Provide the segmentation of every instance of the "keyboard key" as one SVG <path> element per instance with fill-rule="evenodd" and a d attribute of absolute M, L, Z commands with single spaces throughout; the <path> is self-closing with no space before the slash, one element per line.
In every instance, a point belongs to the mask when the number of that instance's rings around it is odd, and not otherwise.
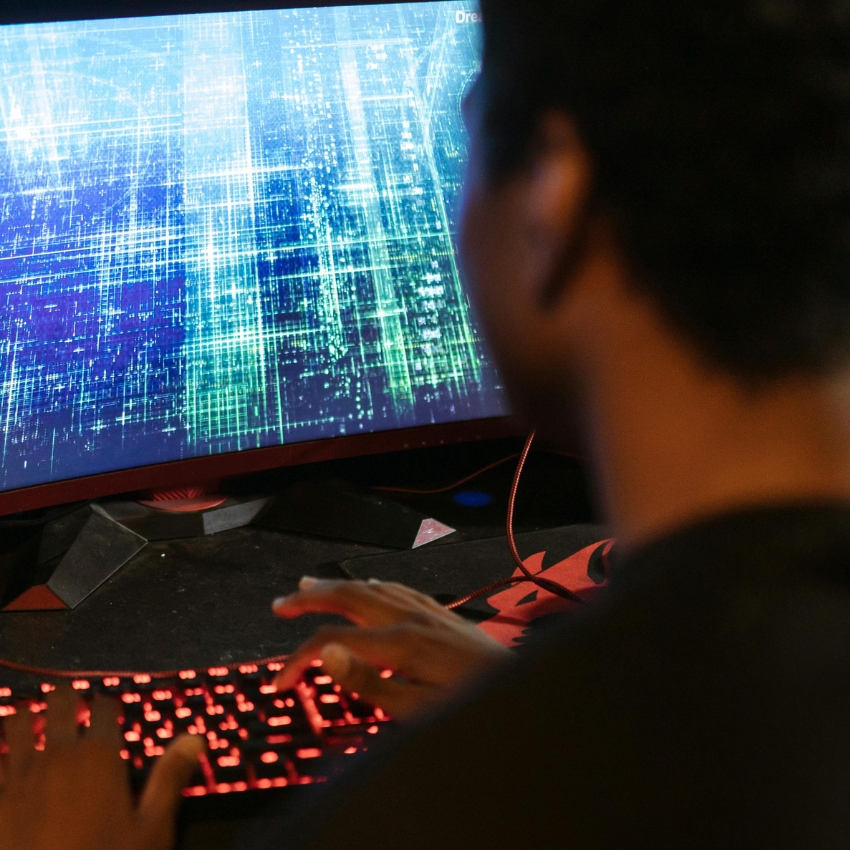
<path fill-rule="evenodd" d="M 186 670 L 173 679 L 157 680 L 148 673 L 125 677 L 107 676 L 99 679 L 75 680 L 74 686 L 87 703 L 98 693 L 114 695 L 120 702 L 123 739 L 123 752 L 134 791 L 140 792 L 154 763 L 177 735 L 186 732 L 205 736 L 208 749 L 184 793 L 186 797 L 238 793 L 249 788 L 271 788 L 300 783 L 319 782 L 339 771 L 347 755 L 366 750 L 379 729 L 380 712 L 342 692 L 321 668 L 313 667 L 306 674 L 306 686 L 280 694 L 273 686 L 273 677 L 284 665 L 275 663 L 268 668 L 248 664 L 235 671 L 220 667 L 198 671 Z M 47 688 L 36 682 L 26 695 L 0 686 L 0 717 L 28 709 L 43 726 Z M 317 710 L 325 727 L 318 735 L 311 725 L 307 712 L 315 721 Z M 82 708 L 78 718 L 83 734 L 88 712 Z M 43 727 L 38 736 L 43 746 Z"/>

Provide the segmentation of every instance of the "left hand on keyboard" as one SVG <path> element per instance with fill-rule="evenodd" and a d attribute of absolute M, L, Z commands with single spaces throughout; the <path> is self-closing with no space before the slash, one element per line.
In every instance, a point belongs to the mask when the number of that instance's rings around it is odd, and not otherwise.
<path fill-rule="evenodd" d="M 378 706 L 397 720 L 409 720 L 452 698 L 462 687 L 513 657 L 511 652 L 472 624 L 425 595 L 399 584 L 376 582 L 322 581 L 305 577 L 297 594 L 275 601 L 273 608 L 278 616 L 288 618 L 319 612 L 341 614 L 360 627 L 325 627 L 289 658 L 276 683 L 280 690 L 290 689 L 315 659 L 321 658 L 326 670 L 346 691 L 355 692 L 368 703 Z M 392 679 L 381 673 L 392 669 Z"/>
<path fill-rule="evenodd" d="M 174 818 L 183 787 L 196 768 L 204 740 L 185 736 L 177 738 L 155 765 L 138 805 L 133 803 L 125 765 L 120 756 L 121 736 L 116 707 L 107 697 L 94 697 L 87 732 L 82 738 L 78 731 L 79 695 L 68 686 L 49 694 L 44 750 L 40 753 L 33 748 L 33 715 L 26 710 L 4 720 L 9 753 L 3 759 L 0 798 L 0 850 L 170 850 L 174 840 Z"/>

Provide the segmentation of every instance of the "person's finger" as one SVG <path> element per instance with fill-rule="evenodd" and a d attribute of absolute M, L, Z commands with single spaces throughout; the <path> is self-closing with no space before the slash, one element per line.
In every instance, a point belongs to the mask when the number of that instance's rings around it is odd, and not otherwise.
<path fill-rule="evenodd" d="M 406 659 L 410 652 L 410 628 L 396 626 L 371 629 L 341 626 L 322 628 L 288 658 L 283 670 L 274 681 L 279 691 L 288 690 L 293 687 L 315 660 L 320 659 L 323 648 L 330 644 L 342 645 L 382 670 L 387 669 L 399 671 L 406 667 Z"/>
<path fill-rule="evenodd" d="M 383 582 L 372 579 L 369 584 L 373 590 L 382 594 L 408 610 L 422 610 L 452 618 L 459 616 L 448 609 L 434 598 L 410 587 L 396 582 Z"/>
<path fill-rule="evenodd" d="M 176 812 L 182 797 L 181 792 L 198 766 L 198 760 L 205 747 L 203 737 L 183 735 L 176 739 L 154 765 L 138 806 L 137 815 L 143 833 L 147 839 L 146 847 L 150 850 L 170 848 Z"/>
<path fill-rule="evenodd" d="M 392 717 L 399 719 L 407 719 L 427 706 L 433 689 L 425 686 L 402 682 L 382 676 L 381 671 L 353 653 L 346 647 L 339 644 L 330 644 L 324 648 L 321 656 L 326 670 L 344 690 L 355 693 L 368 704 L 378 707 Z"/>
<path fill-rule="evenodd" d="M 47 701 L 48 708 L 46 721 L 46 746 L 51 747 L 55 745 L 72 745 L 78 741 L 79 737 L 77 718 L 80 695 L 68 684 L 60 684 L 55 690 L 48 694 Z"/>
<path fill-rule="evenodd" d="M 25 705 L 19 705 L 17 714 L 4 718 L 4 729 L 5 737 L 9 750 L 6 775 L 7 781 L 12 781 L 25 775 L 31 765 L 34 755 L 33 716 Z"/>
<path fill-rule="evenodd" d="M 361 582 L 310 579 L 306 578 L 301 581 L 300 590 L 291 596 L 275 600 L 272 607 L 276 616 L 289 619 L 308 613 L 329 613 L 341 615 L 360 626 L 382 626 L 400 622 L 409 617 L 411 612 L 385 593 L 380 592 L 377 585 Z"/>
<path fill-rule="evenodd" d="M 101 694 L 96 694 L 91 704 L 90 715 L 90 724 L 85 737 L 91 739 L 100 739 L 117 748 L 122 744 L 121 730 L 118 720 L 120 709 L 117 701 Z"/>

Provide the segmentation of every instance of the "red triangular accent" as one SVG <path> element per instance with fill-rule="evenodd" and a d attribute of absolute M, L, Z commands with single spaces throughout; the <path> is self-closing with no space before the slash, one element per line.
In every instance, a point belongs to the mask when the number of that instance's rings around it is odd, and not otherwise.
<path fill-rule="evenodd" d="M 447 536 L 456 533 L 456 530 L 432 518 L 422 521 L 417 537 L 412 548 L 416 549 Z"/>
<path fill-rule="evenodd" d="M 16 599 L 4 607 L 3 611 L 64 610 L 68 610 L 68 605 L 64 602 L 46 585 L 36 585 L 23 593 Z"/>

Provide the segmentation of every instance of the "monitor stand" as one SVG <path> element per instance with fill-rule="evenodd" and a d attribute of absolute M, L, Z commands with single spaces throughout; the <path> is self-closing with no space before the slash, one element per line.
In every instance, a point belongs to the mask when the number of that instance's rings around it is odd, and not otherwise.
<path fill-rule="evenodd" d="M 74 608 L 124 566 L 150 542 L 206 536 L 249 525 L 268 504 L 269 498 L 251 497 L 198 500 L 202 505 L 189 511 L 183 498 L 179 511 L 163 510 L 164 498 L 151 499 L 156 508 L 133 500 L 113 499 L 87 505 L 56 519 L 48 519 L 18 548 L 5 556 L 0 577 L 0 605 L 3 611 L 65 610 Z M 215 502 L 214 507 L 203 507 L 211 501 Z"/>
<path fill-rule="evenodd" d="M 49 517 L 18 548 L 0 558 L 0 609 L 5 612 L 73 609 L 137 555 L 150 542 L 208 536 L 254 524 L 263 529 L 300 533 L 397 549 L 415 549 L 452 534 L 456 531 L 435 519 L 388 499 L 340 480 L 308 480 L 293 484 L 274 497 L 243 496 L 231 497 L 217 495 L 214 488 L 187 488 L 164 493 L 145 494 L 144 500 L 110 499 L 86 505 L 58 517 Z"/>
<path fill-rule="evenodd" d="M 218 492 L 220 484 L 216 483 L 203 486 L 192 486 L 174 489 L 149 491 L 138 500 L 141 505 L 150 509 L 179 514 L 188 513 L 196 513 L 220 507 L 227 501 L 228 497 Z"/>
<path fill-rule="evenodd" d="M 389 548 L 415 549 L 455 533 L 454 529 L 435 519 L 371 491 L 338 479 L 311 479 L 292 484 L 275 497 L 254 524 L 264 529 L 292 532 Z"/>

